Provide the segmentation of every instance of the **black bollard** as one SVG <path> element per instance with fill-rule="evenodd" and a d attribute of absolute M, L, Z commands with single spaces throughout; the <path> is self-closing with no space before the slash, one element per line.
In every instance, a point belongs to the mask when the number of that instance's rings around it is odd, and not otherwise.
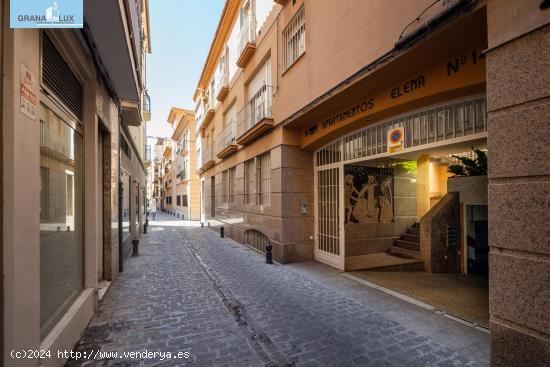
<path fill-rule="evenodd" d="M 147 228 L 148 226 L 147 221 L 143 226 L 143 234 L 147 234 Z"/>
<path fill-rule="evenodd" d="M 138 248 L 139 240 L 137 239 L 135 239 L 132 241 L 133 245 L 133 254 L 131 255 L 136 256 L 138 255 Z"/>
<path fill-rule="evenodd" d="M 273 264 L 272 255 L 272 244 L 268 243 L 267 243 L 265 247 L 266 251 L 266 264 Z"/>
<path fill-rule="evenodd" d="M 224 228 L 222 225 L 220 228 L 220 237 L 223 238 L 224 238 Z"/>
<path fill-rule="evenodd" d="M 201 223 L 201 227 L 204 227 L 204 223 L 202 221 Z"/>

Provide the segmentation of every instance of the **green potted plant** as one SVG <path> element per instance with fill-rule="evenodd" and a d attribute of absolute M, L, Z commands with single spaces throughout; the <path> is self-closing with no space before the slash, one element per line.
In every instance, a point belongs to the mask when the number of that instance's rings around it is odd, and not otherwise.
<path fill-rule="evenodd" d="M 447 171 L 457 176 L 463 177 L 466 176 L 487 176 L 488 164 L 487 155 L 485 151 L 472 147 L 472 149 L 475 154 L 475 158 L 473 159 L 466 157 L 453 155 L 451 156 L 459 160 L 462 164 L 455 164 L 449 166 Z"/>
<path fill-rule="evenodd" d="M 447 171 L 455 176 L 449 178 L 447 182 L 448 192 L 459 192 L 460 202 L 466 204 L 487 205 L 488 197 L 487 198 L 488 180 L 487 176 L 488 168 L 488 157 L 485 151 L 472 147 L 474 154 L 474 158 L 453 155 L 453 157 L 459 160 L 461 164 L 454 164 L 449 166 Z"/>

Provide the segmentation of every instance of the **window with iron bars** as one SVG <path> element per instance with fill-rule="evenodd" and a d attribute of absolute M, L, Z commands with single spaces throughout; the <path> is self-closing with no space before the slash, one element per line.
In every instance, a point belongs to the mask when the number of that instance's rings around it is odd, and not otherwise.
<path fill-rule="evenodd" d="M 256 157 L 256 205 L 270 205 L 270 173 L 271 169 L 270 164 L 270 152 L 267 152 Z"/>
<path fill-rule="evenodd" d="M 291 20 L 282 33 L 283 39 L 283 53 L 282 57 L 283 67 L 283 72 L 290 68 L 305 51 L 305 10 L 303 4 L 302 6 Z"/>
<path fill-rule="evenodd" d="M 255 184 L 254 177 L 254 158 L 244 161 L 244 204 L 252 204 L 254 191 L 254 182 Z"/>
<path fill-rule="evenodd" d="M 235 182 L 236 166 L 222 172 L 222 204 L 226 204 L 235 203 Z"/>
<path fill-rule="evenodd" d="M 230 204 L 235 203 L 235 183 L 236 167 L 233 167 L 228 170 L 229 188 L 229 202 Z"/>

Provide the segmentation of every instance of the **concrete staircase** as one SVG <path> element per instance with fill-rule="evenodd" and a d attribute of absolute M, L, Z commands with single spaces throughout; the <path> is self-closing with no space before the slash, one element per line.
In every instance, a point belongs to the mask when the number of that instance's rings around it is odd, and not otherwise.
<path fill-rule="evenodd" d="M 424 271 L 424 264 L 420 257 L 420 227 L 418 222 L 408 229 L 407 232 L 395 241 L 394 245 L 390 247 L 386 253 L 378 253 L 346 257 L 345 262 L 346 271 L 362 270 L 390 272 L 413 271 Z"/>
<path fill-rule="evenodd" d="M 395 241 L 394 245 L 390 247 L 388 251 L 391 255 L 412 259 L 420 259 L 420 227 L 417 221 L 413 226 L 409 228 L 405 234 L 401 235 L 401 237 Z"/>

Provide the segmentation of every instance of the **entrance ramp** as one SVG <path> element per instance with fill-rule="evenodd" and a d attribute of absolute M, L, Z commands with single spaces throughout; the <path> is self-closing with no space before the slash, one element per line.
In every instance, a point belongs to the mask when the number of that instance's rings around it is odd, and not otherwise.
<path fill-rule="evenodd" d="M 408 258 L 393 255 L 389 253 L 374 253 L 371 254 L 346 257 L 345 262 L 345 271 L 362 270 L 391 271 L 424 271 L 424 263 L 420 259 Z"/>

